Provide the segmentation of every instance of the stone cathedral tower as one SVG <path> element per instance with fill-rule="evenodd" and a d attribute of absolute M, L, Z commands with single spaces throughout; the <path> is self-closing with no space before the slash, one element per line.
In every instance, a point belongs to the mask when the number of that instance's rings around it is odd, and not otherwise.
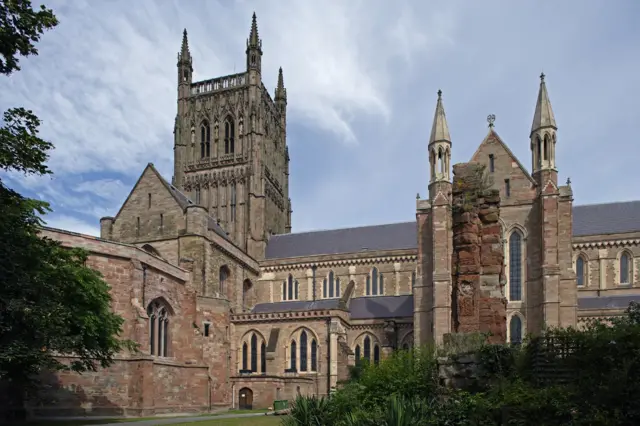
<path fill-rule="evenodd" d="M 174 131 L 174 169 L 173 184 L 190 197 L 192 201 L 206 208 L 239 247 L 258 260 L 263 259 L 268 238 L 272 234 L 290 233 L 291 227 L 291 202 L 289 196 L 289 158 L 286 140 L 286 116 L 287 96 L 281 68 L 273 101 L 261 79 L 262 42 L 259 37 L 256 17 L 254 13 L 246 50 L 246 70 L 240 73 L 198 82 L 192 82 L 193 64 L 185 29 L 178 59 L 178 110 Z"/>

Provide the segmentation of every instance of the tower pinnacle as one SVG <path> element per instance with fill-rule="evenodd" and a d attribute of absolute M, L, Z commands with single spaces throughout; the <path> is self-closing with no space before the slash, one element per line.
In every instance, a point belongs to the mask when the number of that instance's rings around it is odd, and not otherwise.
<path fill-rule="evenodd" d="M 259 47 L 259 39 L 257 23 L 257 18 L 255 12 L 254 12 L 252 17 L 252 21 L 249 39 L 247 44 L 251 47 Z"/>
<path fill-rule="evenodd" d="M 437 103 L 430 137 L 429 144 L 442 141 L 450 142 L 451 140 L 449 130 L 443 105 L 442 100 L 442 91 L 440 90 L 437 92 L 438 96 Z"/>
<path fill-rule="evenodd" d="M 188 42 L 187 30 L 186 27 L 183 31 L 183 35 L 181 47 L 180 58 L 182 60 L 189 60 L 190 58 L 190 54 Z"/>
<path fill-rule="evenodd" d="M 284 86 L 283 75 L 282 67 L 279 68 L 278 80 L 276 89 L 275 94 L 275 99 L 276 101 L 281 100 L 285 100 L 286 102 L 286 90 Z"/>
<path fill-rule="evenodd" d="M 556 123 L 550 100 L 548 94 L 545 81 L 545 75 L 543 72 L 540 76 L 540 86 L 531 130 L 531 134 L 540 129 L 550 127 L 557 129 Z"/>

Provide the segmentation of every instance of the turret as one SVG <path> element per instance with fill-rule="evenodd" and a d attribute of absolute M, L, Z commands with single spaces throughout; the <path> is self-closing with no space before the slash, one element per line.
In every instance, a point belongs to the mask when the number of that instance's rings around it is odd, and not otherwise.
<path fill-rule="evenodd" d="M 532 174 L 540 186 L 544 186 L 550 180 L 557 188 L 557 175 L 555 151 L 557 127 L 554 115 L 549 98 L 546 86 L 544 72 L 540 76 L 540 86 L 530 136 L 532 156 Z"/>
<path fill-rule="evenodd" d="M 429 185 L 430 199 L 434 199 L 438 192 L 442 192 L 446 198 L 451 188 L 450 164 L 451 156 L 451 139 L 442 100 L 442 91 L 439 89 L 436 108 L 428 146 L 429 152 L 430 174 L 430 183 Z"/>
<path fill-rule="evenodd" d="M 256 71 L 259 75 L 261 72 L 262 43 L 262 42 L 259 38 L 257 24 L 257 19 L 254 11 L 252 18 L 252 23 L 249 37 L 247 40 L 246 57 L 247 55 L 247 71 Z"/>

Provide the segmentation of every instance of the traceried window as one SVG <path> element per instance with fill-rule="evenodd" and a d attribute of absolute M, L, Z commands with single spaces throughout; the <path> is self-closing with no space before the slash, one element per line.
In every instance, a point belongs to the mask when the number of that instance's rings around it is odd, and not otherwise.
<path fill-rule="evenodd" d="M 519 231 L 515 230 L 511 235 L 509 241 L 509 301 L 518 301 L 522 300 L 522 287 L 523 281 L 522 260 L 522 237 Z"/>
<path fill-rule="evenodd" d="M 323 281 L 323 298 L 329 298 L 340 297 L 340 279 L 334 276 L 334 272 L 330 271 L 326 278 Z"/>
<path fill-rule="evenodd" d="M 209 122 L 205 120 L 201 125 L 201 158 L 205 158 L 210 156 L 210 145 L 211 135 Z"/>
<path fill-rule="evenodd" d="M 235 152 L 235 127 L 233 118 L 230 116 L 228 116 L 225 121 L 224 125 L 225 135 L 224 143 L 225 149 L 225 154 L 231 154 Z"/>
<path fill-rule="evenodd" d="M 251 334 L 246 336 L 242 344 L 241 365 L 240 372 L 243 373 L 259 373 L 257 372 L 266 373 L 266 345 L 264 339 L 255 332 L 251 332 Z"/>
<path fill-rule="evenodd" d="M 366 295 L 369 296 L 384 295 L 384 285 L 383 276 L 376 267 L 373 267 L 370 273 L 366 279 Z"/>
<path fill-rule="evenodd" d="M 294 300 L 298 300 L 299 296 L 299 285 L 298 281 L 293 278 L 291 274 L 289 274 L 286 280 L 282 284 L 282 300 L 285 301 Z"/>
<path fill-rule="evenodd" d="M 149 353 L 156 356 L 167 357 L 168 355 L 169 329 L 169 308 L 162 300 L 156 299 L 149 304 L 147 308 L 147 313 L 149 317 Z"/>
<path fill-rule="evenodd" d="M 222 297 L 226 294 L 226 283 L 230 275 L 230 271 L 227 265 L 224 265 L 220 267 L 219 274 L 219 292 Z"/>

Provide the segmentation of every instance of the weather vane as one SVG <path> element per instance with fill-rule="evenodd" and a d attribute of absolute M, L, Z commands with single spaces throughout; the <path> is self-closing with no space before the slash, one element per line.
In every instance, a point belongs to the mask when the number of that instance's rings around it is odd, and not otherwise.
<path fill-rule="evenodd" d="M 496 118 L 494 114 L 491 114 L 487 116 L 487 121 L 489 124 L 489 128 L 493 128 L 494 127 L 494 123 Z"/>

